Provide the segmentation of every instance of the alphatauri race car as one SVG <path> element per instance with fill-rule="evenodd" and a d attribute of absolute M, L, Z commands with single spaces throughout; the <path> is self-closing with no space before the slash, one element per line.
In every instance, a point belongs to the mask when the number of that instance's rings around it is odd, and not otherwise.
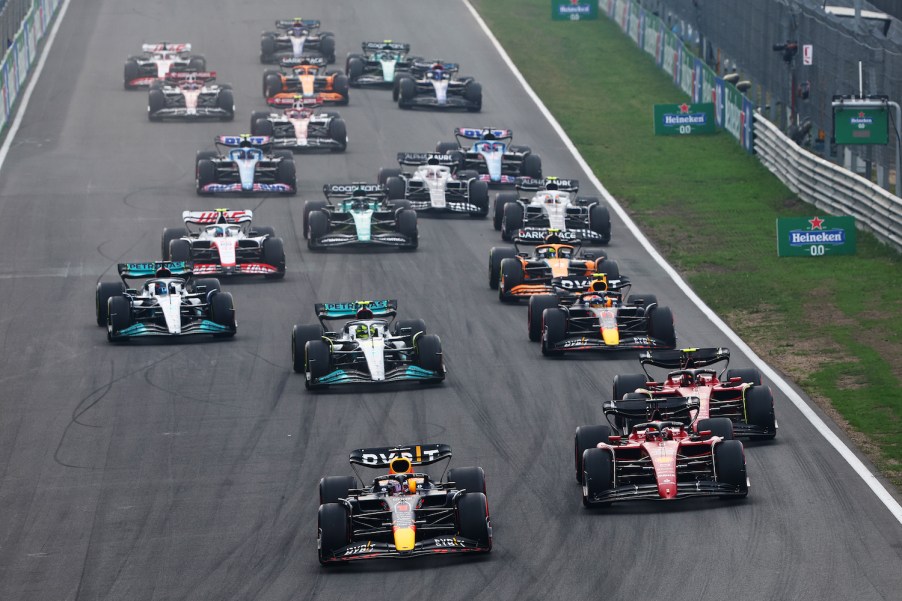
<path fill-rule="evenodd" d="M 417 556 L 491 552 L 493 539 L 491 523 L 486 496 L 485 474 L 481 467 L 446 468 L 451 456 L 451 447 L 445 444 L 413 444 L 393 447 L 363 448 L 352 451 L 349 459 L 356 476 L 334 476 L 322 478 L 319 484 L 320 507 L 318 512 L 317 545 L 320 564 L 327 565 L 366 559 L 390 558 L 403 559 Z M 361 477 L 357 467 L 383 471 L 373 479 Z M 420 468 L 443 463 L 442 473 L 435 476 Z"/>
<path fill-rule="evenodd" d="M 378 181 L 386 186 L 390 198 L 403 198 L 409 201 L 411 207 L 417 211 L 464 213 L 474 217 L 486 217 L 489 204 L 488 185 L 478 179 L 478 174 L 474 171 L 458 170 L 459 154 L 417 153 L 402 153 L 397 154 L 401 169 L 385 168 L 379 170 Z M 402 169 L 407 166 L 414 167 L 413 171 Z"/>
<path fill-rule="evenodd" d="M 362 42 L 362 54 L 351 54 L 346 58 L 346 71 L 351 87 L 392 87 L 395 79 L 410 71 L 412 65 L 418 61 L 422 61 L 422 58 L 408 57 L 411 45 L 388 40 L 381 42 Z"/>
<path fill-rule="evenodd" d="M 227 84 L 220 85 L 212 83 L 216 77 L 216 72 L 189 72 L 170 73 L 163 79 L 151 83 L 148 95 L 148 120 L 153 121 L 161 121 L 165 119 L 197 120 L 204 119 L 217 119 L 223 121 L 230 121 L 234 118 L 235 108 L 232 88 Z"/>
<path fill-rule="evenodd" d="M 345 121 L 335 112 L 316 110 L 323 104 L 317 100 L 305 98 L 299 95 L 290 98 L 286 97 L 278 99 L 272 106 L 287 106 L 282 112 L 262 111 L 253 111 L 251 118 L 251 136 L 269 136 L 272 140 L 273 149 L 290 149 L 295 152 L 326 150 L 334 152 L 342 152 L 346 149 L 348 140 Z"/>
<path fill-rule="evenodd" d="M 773 439 L 777 431 L 773 395 L 769 387 L 762 384 L 761 376 L 757 369 L 728 369 L 730 352 L 728 348 L 690 348 L 686 349 L 646 351 L 640 354 L 640 363 L 645 373 L 620 375 L 615 376 L 613 386 L 613 399 L 621 399 L 628 394 L 632 397 L 656 399 L 677 396 L 690 396 L 698 398 L 700 402 L 699 419 L 714 418 L 727 418 L 731 423 L 734 436 L 761 439 Z M 669 371 L 654 378 L 649 372 L 649 367 Z M 711 368 L 719 364 L 721 368 Z"/>
<path fill-rule="evenodd" d="M 439 109 L 461 109 L 470 112 L 480 112 L 482 104 L 482 86 L 471 77 L 456 77 L 459 67 L 456 63 L 432 62 L 424 71 L 416 64 L 412 65 L 411 71 L 395 79 L 393 90 L 393 97 L 398 103 L 399 108 L 406 109 L 416 108 Z"/>
<path fill-rule="evenodd" d="M 264 226 L 252 227 L 253 212 L 249 210 L 231 211 L 227 209 L 216 209 L 212 211 L 191 212 L 187 210 L 181 214 L 186 227 L 174 228 L 164 228 L 162 238 L 163 260 L 192 262 L 194 275 L 263 275 L 267 279 L 282 279 L 285 274 L 285 255 L 282 238 L 276 238 L 272 227 Z"/>
<path fill-rule="evenodd" d="M 156 80 L 165 78 L 168 74 L 183 71 L 195 71 L 202 72 L 206 70 L 206 62 L 203 56 L 190 54 L 191 50 L 191 43 L 175 43 L 160 42 L 142 44 L 142 54 L 128 57 L 124 67 L 124 86 L 126 90 L 147 87 Z"/>
<path fill-rule="evenodd" d="M 542 179 L 542 162 L 540 157 L 532 153 L 529 147 L 512 145 L 513 131 L 508 129 L 488 128 L 474 128 L 458 127 L 453 131 L 457 141 L 437 142 L 436 151 L 442 153 L 460 152 L 461 158 L 459 168 L 463 170 L 475 170 L 479 175 L 480 179 L 492 185 L 515 184 L 523 178 Z M 500 216 L 496 216 L 496 229 L 500 229 Z"/>
<path fill-rule="evenodd" d="M 134 337 L 174 337 L 204 334 L 219 337 L 232 337 L 238 329 L 231 293 L 221 292 L 219 280 L 212 278 L 194 278 L 190 263 L 164 261 L 145 263 L 122 263 L 117 266 L 121 282 L 98 282 L 95 295 L 97 325 L 106 326 L 108 339 L 112 342 L 126 341 Z M 132 289 L 127 286 L 127 279 L 148 278 L 140 289 Z"/>
<path fill-rule="evenodd" d="M 516 237 L 522 240 L 542 240 L 549 228 L 557 229 L 563 240 L 570 236 L 586 243 L 607 244 L 611 237 L 611 224 L 609 210 L 597 197 L 581 197 L 577 195 L 579 185 L 577 180 L 548 177 L 542 180 L 524 179 L 517 183 L 517 190 L 512 192 L 501 192 L 496 196 L 494 206 L 494 222 L 496 229 L 500 229 L 503 240 L 511 240 Z"/>
<path fill-rule="evenodd" d="M 358 182 L 345 184 L 327 184 L 323 189 L 327 201 L 306 201 L 303 210 L 303 222 L 304 234 L 310 250 L 321 250 L 332 247 L 379 247 L 412 250 L 418 247 L 417 215 L 408 201 L 401 199 L 389 199 L 385 186 Z"/>
<path fill-rule="evenodd" d="M 310 325 L 295 325 L 292 331 L 292 357 L 294 372 L 305 373 L 305 382 L 308 389 L 320 389 L 332 385 L 413 381 L 431 383 L 441 382 L 445 377 L 441 343 L 437 335 L 427 333 L 423 320 L 394 320 L 397 313 L 397 300 L 377 300 L 335 303 L 317 303 L 314 308 L 320 324 Z M 327 327 L 327 322 L 343 321 L 337 331 Z"/>
<path fill-rule="evenodd" d="M 349 101 L 349 86 L 347 76 L 340 71 L 326 71 L 324 59 L 317 58 L 307 58 L 298 59 L 286 58 L 279 62 L 283 70 L 268 69 L 263 74 L 263 94 L 270 106 L 283 106 L 286 99 L 293 99 L 297 95 L 324 103 L 339 105 L 347 105 Z"/>
<path fill-rule="evenodd" d="M 602 408 L 610 425 L 580 426 L 574 436 L 576 480 L 582 485 L 582 499 L 585 507 L 606 506 L 613 502 L 644 500 L 671 500 L 690 497 L 746 498 L 749 486 L 742 442 L 732 439 L 728 420 L 721 418 L 698 420 L 698 399 L 693 397 L 676 397 L 650 400 L 630 399 L 607 401 Z M 630 424 L 624 433 L 619 423 Z"/>
<path fill-rule="evenodd" d="M 237 135 L 239 136 L 219 136 L 214 140 L 218 150 L 198 151 L 196 155 L 196 191 L 198 195 L 206 195 L 218 193 L 237 193 L 241 194 L 264 193 L 275 193 L 289 195 L 295 195 L 297 187 L 295 162 L 291 150 L 272 150 L 272 138 L 264 136 Z M 229 148 L 225 154 L 221 148 Z"/>
<path fill-rule="evenodd" d="M 261 63 L 277 63 L 284 58 L 322 57 L 329 63 L 335 63 L 335 37 L 331 32 L 319 32 L 320 20 L 303 19 L 295 18 L 274 21 L 277 31 L 266 31 L 261 34 L 261 52 L 260 59 Z"/>

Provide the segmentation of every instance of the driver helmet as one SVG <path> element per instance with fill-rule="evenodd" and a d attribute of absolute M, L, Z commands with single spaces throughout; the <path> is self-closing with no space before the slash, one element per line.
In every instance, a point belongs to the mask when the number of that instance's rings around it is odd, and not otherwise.
<path fill-rule="evenodd" d="M 357 310 L 356 317 L 358 320 L 372 319 L 374 315 L 371 309 L 365 306 L 364 305 Z"/>
<path fill-rule="evenodd" d="M 163 282 L 155 282 L 154 287 L 154 293 L 159 296 L 164 296 L 168 294 L 168 290 L 167 285 Z"/>
<path fill-rule="evenodd" d="M 646 440 L 660 440 L 664 437 L 662 433 L 655 425 L 651 425 L 646 428 L 645 435 Z"/>
<path fill-rule="evenodd" d="M 224 231 L 222 227 L 220 226 L 214 226 L 208 229 L 208 231 L 215 237 L 223 237 L 224 235 Z"/>
<path fill-rule="evenodd" d="M 547 244 L 558 244 L 562 243 L 562 240 L 556 231 L 553 231 L 546 235 L 543 241 Z"/>
<path fill-rule="evenodd" d="M 590 295 L 583 297 L 583 303 L 591 307 L 596 307 L 603 306 L 605 301 L 601 295 L 594 294 L 596 295 Z"/>
<path fill-rule="evenodd" d="M 368 326 L 364 324 L 358 324 L 355 329 L 355 338 L 359 340 L 365 340 L 369 338 L 369 333 L 370 331 Z"/>

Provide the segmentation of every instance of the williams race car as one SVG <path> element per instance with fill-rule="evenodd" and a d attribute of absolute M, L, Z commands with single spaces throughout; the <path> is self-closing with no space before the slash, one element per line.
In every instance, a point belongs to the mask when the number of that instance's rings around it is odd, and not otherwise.
<path fill-rule="evenodd" d="M 202 119 L 218 119 L 222 121 L 230 121 L 234 118 L 235 108 L 232 89 L 228 84 L 220 85 L 212 83 L 216 76 L 216 72 L 188 72 L 169 73 L 164 79 L 151 83 L 148 95 L 148 118 L 151 122 L 166 119 L 197 120 Z"/>
<path fill-rule="evenodd" d="M 133 337 L 171 337 L 204 334 L 220 337 L 233 337 L 238 329 L 231 293 L 221 292 L 219 281 L 214 278 L 193 278 L 190 263 L 165 261 L 149 263 L 122 263 L 117 266 L 122 282 L 98 282 L 95 295 L 97 324 L 106 327 L 110 342 L 125 341 Z M 127 279 L 148 278 L 140 289 L 128 289 Z"/>
<path fill-rule="evenodd" d="M 282 58 L 322 57 L 329 63 L 335 63 L 335 39 L 333 34 L 329 32 L 319 32 L 320 20 L 300 19 L 291 19 L 277 20 L 274 25 L 278 31 L 269 31 L 261 33 L 261 52 L 260 59 L 261 63 L 278 63 Z"/>
<path fill-rule="evenodd" d="M 184 71 L 197 71 L 202 72 L 206 70 L 206 62 L 203 56 L 190 54 L 192 44 L 186 43 L 171 43 L 161 42 L 142 45 L 142 54 L 128 57 L 124 67 L 124 89 L 134 89 L 148 86 L 156 80 L 165 78 L 169 73 Z"/>
<path fill-rule="evenodd" d="M 285 274 L 285 255 L 282 238 L 275 238 L 273 228 L 264 226 L 252 227 L 253 212 L 249 210 L 233 211 L 225 209 L 197 212 L 186 211 L 181 214 L 186 227 L 176 228 L 164 228 L 162 238 L 163 260 L 192 262 L 194 275 L 263 275 L 268 279 L 282 279 Z"/>
<path fill-rule="evenodd" d="M 341 71 L 326 71 L 324 59 L 317 58 L 289 59 L 280 60 L 280 65 L 291 70 L 265 70 L 263 77 L 263 94 L 270 106 L 283 106 L 286 99 L 293 100 L 296 95 L 326 103 L 338 105 L 347 105 L 349 101 L 349 86 L 347 77 Z"/>
<path fill-rule="evenodd" d="M 728 420 L 718 419 L 698 420 L 698 427 L 693 431 L 692 425 L 697 418 L 698 398 L 675 398 L 650 401 L 626 399 L 604 402 L 604 411 L 610 425 L 577 427 L 575 438 L 575 464 L 577 481 L 581 483 L 583 504 L 588 507 L 604 506 L 616 501 L 651 500 L 670 500 L 691 497 L 706 496 L 743 498 L 747 496 L 749 487 L 742 443 L 731 438 Z M 622 434 L 617 422 L 633 423 L 627 434 Z"/>
<path fill-rule="evenodd" d="M 362 54 L 349 54 L 346 61 L 346 73 L 351 87 L 392 87 L 396 78 L 408 73 L 414 63 L 423 59 L 408 57 L 411 45 L 387 40 L 383 42 L 362 42 Z"/>
<path fill-rule="evenodd" d="M 612 236 L 609 209 L 595 197 L 576 197 L 579 185 L 577 180 L 548 177 L 542 180 L 524 179 L 517 183 L 517 192 L 500 192 L 496 197 L 494 207 L 494 222 L 496 229 L 501 229 L 502 239 L 509 240 L 518 237 L 523 240 L 541 240 L 549 228 L 559 230 L 563 235 L 572 236 L 588 243 L 607 244 Z M 524 198 L 522 192 L 529 193 Z"/>
<path fill-rule="evenodd" d="M 364 559 L 389 558 L 407 558 L 425 555 L 457 553 L 489 553 L 492 547 L 492 527 L 486 498 L 485 475 L 481 467 L 452 468 L 445 473 L 447 464 L 437 478 L 417 468 L 451 460 L 451 448 L 444 444 L 424 444 L 394 447 L 364 448 L 350 452 L 350 464 L 357 477 L 347 476 L 324 477 L 319 484 L 320 506 L 318 514 L 317 545 L 320 564 L 326 565 Z M 361 478 L 357 466 L 384 471 L 370 481 Z"/>
<path fill-rule="evenodd" d="M 461 109 L 471 112 L 480 112 L 482 104 L 482 86 L 470 77 L 458 78 L 456 74 L 459 68 L 458 64 L 437 62 L 430 64 L 424 71 L 421 65 L 413 64 L 410 73 L 396 78 L 393 90 L 393 97 L 402 109 L 420 108 L 437 109 Z"/>
<path fill-rule="evenodd" d="M 416 249 L 418 245 L 417 215 L 406 200 L 389 198 L 385 187 L 376 183 L 327 184 L 323 189 L 327 201 L 306 201 L 303 210 L 303 221 L 304 235 L 311 250 L 319 250 L 331 247 L 351 247 L 355 246 L 388 247 L 410 250 Z"/>
<path fill-rule="evenodd" d="M 646 351 L 639 355 L 644 374 L 615 375 L 613 387 L 613 399 L 621 399 L 626 395 L 655 399 L 676 396 L 691 396 L 700 400 L 700 418 L 727 418 L 731 423 L 735 436 L 762 439 L 773 439 L 777 431 L 773 395 L 769 387 L 762 385 L 760 373 L 755 369 L 727 369 L 731 352 L 726 348 L 693 348 L 676 350 Z M 663 377 L 653 378 L 648 367 L 670 370 Z M 721 364 L 721 369 L 711 367 Z"/>
<path fill-rule="evenodd" d="M 425 324 L 421 319 L 393 321 L 397 311 L 397 300 L 379 300 L 316 304 L 314 308 L 320 323 L 313 325 L 295 325 L 292 331 L 292 358 L 294 371 L 305 374 L 305 382 L 308 389 L 326 388 L 330 385 L 411 381 L 434 383 L 444 381 L 445 373 L 439 336 L 425 333 Z M 326 328 L 326 321 L 344 321 L 337 331 Z"/>
<path fill-rule="evenodd" d="M 328 150 L 334 152 L 342 152 L 346 149 L 348 140 L 345 121 L 335 112 L 315 110 L 323 104 L 315 99 L 307 99 L 298 95 L 289 98 L 285 97 L 275 100 L 272 106 L 288 106 L 281 113 L 266 111 L 253 111 L 251 118 L 251 136 L 269 136 L 272 140 L 273 149 L 287 149 L 296 152 L 319 150 Z"/>
<path fill-rule="evenodd" d="M 276 193 L 290 195 L 297 194 L 296 169 L 292 152 L 288 150 L 280 150 L 272 151 L 272 139 L 266 136 L 238 135 L 240 136 L 219 136 L 214 140 L 218 150 L 210 151 L 198 151 L 196 155 L 196 191 L 199 196 L 217 193 Z M 229 148 L 227 153 L 222 153 L 221 148 Z"/>
<path fill-rule="evenodd" d="M 455 128 L 454 133 L 457 140 L 452 142 L 439 142 L 436 146 L 436 151 L 442 153 L 460 152 L 462 157 L 459 168 L 465 170 L 475 170 L 479 175 L 480 179 L 491 184 L 515 184 L 523 178 L 542 179 L 542 165 L 541 158 L 533 153 L 529 147 L 511 145 L 513 130 L 488 128 Z M 496 216 L 496 229 L 500 228 L 500 216 Z"/>
<path fill-rule="evenodd" d="M 466 213 L 474 217 L 485 217 L 488 212 L 488 185 L 478 179 L 478 174 L 474 171 L 463 171 L 455 169 L 459 163 L 459 154 L 417 153 L 398 153 L 398 161 L 402 169 L 383 168 L 379 171 L 378 180 L 386 186 L 390 198 L 403 198 L 409 201 L 411 207 L 417 211 Z M 415 167 L 414 171 L 402 170 L 406 165 Z"/>

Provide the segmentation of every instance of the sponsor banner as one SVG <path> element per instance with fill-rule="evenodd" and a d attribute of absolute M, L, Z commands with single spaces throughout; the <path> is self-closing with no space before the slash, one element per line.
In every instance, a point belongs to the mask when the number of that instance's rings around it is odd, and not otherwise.
<path fill-rule="evenodd" d="M 725 92 L 724 105 L 724 129 L 730 133 L 737 141 L 741 139 L 742 123 L 742 96 L 732 84 L 726 83 L 724 85 Z"/>
<path fill-rule="evenodd" d="M 674 32 L 667 30 L 664 35 L 664 47 L 663 51 L 664 55 L 662 61 L 662 67 L 666 73 L 672 77 L 675 82 L 677 82 L 679 50 L 682 44 Z"/>
<path fill-rule="evenodd" d="M 701 61 L 701 74 L 699 86 L 700 92 L 698 102 L 709 102 L 716 105 L 716 83 L 717 77 L 715 72 Z"/>
<path fill-rule="evenodd" d="M 695 69 L 696 57 L 684 47 L 681 47 L 680 62 L 680 80 L 679 84 L 683 92 L 691 98 L 693 97 L 695 82 Z"/>
<path fill-rule="evenodd" d="M 641 17 L 642 11 L 638 5 L 631 3 L 629 5 L 629 17 L 627 33 L 629 36 L 637 45 L 641 47 L 640 33 L 641 31 Z"/>
<path fill-rule="evenodd" d="M 833 110 L 834 138 L 837 144 L 860 145 L 878 144 L 883 145 L 889 142 L 888 111 L 886 107 L 871 107 L 835 106 Z"/>
<path fill-rule="evenodd" d="M 552 20 L 570 20 L 575 21 L 597 19 L 598 15 L 598 4 L 597 0 L 552 0 L 552 12 L 551 16 Z"/>
<path fill-rule="evenodd" d="M 754 154 L 754 110 L 755 106 L 748 98 L 743 95 L 742 100 L 743 104 L 741 118 L 741 129 L 740 144 L 749 154 Z"/>
<path fill-rule="evenodd" d="M 714 114 L 714 105 L 710 103 L 691 104 L 687 103 L 680 104 L 662 104 L 654 106 L 654 135 L 678 135 L 711 134 L 717 132 Z"/>
<path fill-rule="evenodd" d="M 856 251 L 856 235 L 855 218 L 848 216 L 826 216 L 778 218 L 776 222 L 777 234 L 777 249 L 779 257 L 813 257 L 847 255 L 854 255 Z"/>

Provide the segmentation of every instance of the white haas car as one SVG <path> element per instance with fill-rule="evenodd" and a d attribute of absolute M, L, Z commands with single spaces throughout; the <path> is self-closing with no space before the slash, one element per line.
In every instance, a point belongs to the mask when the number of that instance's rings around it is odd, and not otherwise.
<path fill-rule="evenodd" d="M 164 119 L 181 119 L 185 120 L 216 119 L 223 121 L 231 121 L 234 117 L 235 109 L 233 93 L 230 84 L 214 84 L 216 72 L 189 72 L 171 72 L 163 79 L 154 81 L 150 86 L 148 94 L 148 120 L 153 121 L 160 121 Z"/>
<path fill-rule="evenodd" d="M 346 149 L 348 141 L 345 122 L 337 113 L 329 111 L 320 112 L 315 110 L 322 106 L 322 102 L 314 98 L 307 98 L 296 94 L 293 98 L 275 97 L 269 102 L 273 106 L 288 106 L 281 113 L 266 111 L 253 111 L 251 118 L 251 136 L 271 136 L 273 148 L 280 149 L 287 149 L 297 152 L 309 150 L 329 150 L 333 152 L 342 152 Z"/>
<path fill-rule="evenodd" d="M 165 78 L 169 73 L 189 70 L 198 71 L 206 71 L 206 62 L 203 56 L 190 54 L 191 48 L 191 43 L 173 43 L 160 42 L 142 44 L 142 54 L 128 57 L 124 69 L 124 89 L 133 89 L 150 86 L 155 80 Z"/>
<path fill-rule="evenodd" d="M 558 235 L 563 241 L 580 240 L 585 243 L 606 244 L 610 241 L 611 233 L 610 213 L 597 197 L 577 197 L 579 184 L 577 180 L 549 177 L 541 180 L 528 178 L 520 181 L 515 192 L 501 192 L 496 197 L 494 206 L 497 226 L 501 231 L 503 240 L 513 240 L 542 242 L 549 229 L 558 230 Z M 497 217 L 500 213 L 501 217 L 499 225 Z M 524 197 L 523 192 L 530 194 Z"/>
<path fill-rule="evenodd" d="M 182 212 L 182 218 L 186 227 L 176 228 L 164 228 L 162 238 L 162 251 L 164 260 L 192 262 L 194 275 L 263 275 L 267 279 L 282 279 L 285 274 L 285 253 L 282 239 L 275 237 L 273 228 L 266 226 L 252 227 L 253 211 L 247 210 L 214 209 L 214 211 Z"/>
<path fill-rule="evenodd" d="M 480 181 L 477 171 L 457 171 L 460 160 L 460 153 L 414 153 L 402 152 L 397 155 L 398 162 L 401 167 L 410 166 L 416 167 L 413 172 L 401 169 L 383 168 L 379 170 L 378 181 L 387 188 L 389 199 L 406 199 L 414 210 L 419 211 L 464 213 L 474 217 L 485 217 L 488 213 L 488 183 Z"/>

